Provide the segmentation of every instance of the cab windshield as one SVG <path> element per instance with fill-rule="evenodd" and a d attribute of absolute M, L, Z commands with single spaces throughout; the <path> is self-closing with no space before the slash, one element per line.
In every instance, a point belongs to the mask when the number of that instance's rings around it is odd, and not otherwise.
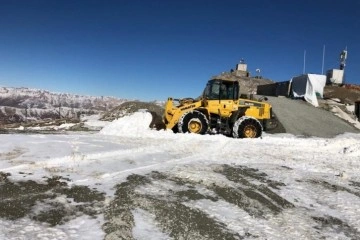
<path fill-rule="evenodd" d="M 210 81 L 209 81 L 204 91 L 204 98 L 208 99 L 209 100 L 225 100 L 229 99 L 233 100 L 238 98 L 238 86 L 237 82 L 228 81 L 212 80 Z"/>

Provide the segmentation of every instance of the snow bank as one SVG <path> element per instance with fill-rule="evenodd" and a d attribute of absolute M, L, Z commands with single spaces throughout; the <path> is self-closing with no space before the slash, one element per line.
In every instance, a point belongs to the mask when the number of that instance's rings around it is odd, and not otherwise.
<path fill-rule="evenodd" d="M 339 117 L 345 120 L 350 123 L 355 127 L 359 129 L 360 129 L 360 122 L 359 122 L 355 120 L 346 113 L 343 111 L 337 106 L 333 106 L 331 109 L 331 113 L 332 112 Z"/>
<path fill-rule="evenodd" d="M 100 134 L 107 135 L 125 136 L 132 137 L 140 137 L 146 135 L 146 136 L 153 135 L 155 131 L 150 129 L 149 126 L 152 120 L 152 115 L 148 112 L 135 112 L 133 115 L 125 116 L 119 119 L 115 120 L 111 123 L 103 128 L 100 132 Z"/>
<path fill-rule="evenodd" d="M 196 134 L 192 133 L 176 134 L 171 130 L 156 130 L 149 127 L 152 120 L 152 116 L 150 112 L 144 111 L 140 111 L 127 116 L 118 119 L 105 126 L 98 134 L 105 135 L 110 135 L 122 137 L 132 137 L 153 138 L 170 139 L 183 142 L 191 141 L 195 138 L 196 139 L 200 138 L 204 140 L 210 140 L 214 141 L 215 138 L 218 137 L 216 141 L 220 138 L 227 139 L 227 137 L 221 135 L 217 136 Z"/>
<path fill-rule="evenodd" d="M 355 111 L 355 105 L 347 105 L 346 108 L 349 112 L 354 113 Z"/>
<path fill-rule="evenodd" d="M 81 119 L 84 123 L 84 126 L 92 130 L 100 130 L 109 124 L 111 122 L 105 121 L 100 121 L 101 115 L 97 114 L 96 115 L 82 116 L 81 115 Z"/>
<path fill-rule="evenodd" d="M 61 130 L 68 130 L 76 124 L 72 123 L 65 123 L 58 126 L 53 126 L 55 125 L 49 126 L 42 126 L 30 127 L 26 127 L 27 130 L 42 131 L 47 131 L 52 130 L 56 131 Z M 18 129 L 21 130 L 25 130 L 24 126 L 23 129 Z"/>

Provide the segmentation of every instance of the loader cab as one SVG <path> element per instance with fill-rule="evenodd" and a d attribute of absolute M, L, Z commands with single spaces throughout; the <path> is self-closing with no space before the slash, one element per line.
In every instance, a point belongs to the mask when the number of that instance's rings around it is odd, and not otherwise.
<path fill-rule="evenodd" d="M 210 100 L 237 100 L 239 97 L 239 85 L 237 81 L 228 81 L 215 79 L 208 81 L 203 94 L 203 99 Z"/>
<path fill-rule="evenodd" d="M 238 109 L 239 87 L 239 83 L 236 81 L 214 79 L 207 82 L 203 95 L 203 105 L 207 110 L 210 115 L 215 115 L 221 118 L 226 118 L 230 117 L 232 113 Z"/>

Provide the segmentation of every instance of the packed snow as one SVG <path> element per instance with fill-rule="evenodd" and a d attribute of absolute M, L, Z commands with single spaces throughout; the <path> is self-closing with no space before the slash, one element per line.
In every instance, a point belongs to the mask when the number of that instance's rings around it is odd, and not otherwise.
<path fill-rule="evenodd" d="M 44 177 L 61 176 L 69 180 L 69 186 L 81 185 L 105 193 L 105 205 L 109 206 L 117 195 L 115 186 L 128 180 L 129 176 L 133 174 L 147 176 L 151 173 L 163 173 L 167 176 L 172 176 L 171 180 L 152 179 L 152 184 L 146 184 L 136 187 L 134 194 L 157 197 L 162 201 L 167 201 L 166 197 L 173 193 L 181 193 L 186 190 L 194 191 L 207 198 L 190 200 L 183 203 L 184 207 L 201 212 L 232 234 L 251 239 L 357 239 L 360 229 L 360 134 L 347 133 L 333 138 L 305 138 L 287 134 L 278 134 L 272 135 L 264 133 L 262 138 L 254 139 L 235 139 L 219 135 L 174 134 L 170 131 L 156 131 L 148 128 L 151 121 L 151 114 L 146 112 L 138 112 L 114 121 L 95 134 L 84 133 L 78 134 L 13 134 L 0 136 L 0 172 L 12 174 L 7 178 L 13 182 L 32 180 L 40 183 L 45 181 Z M 29 217 L 14 219 L 0 218 L 0 239 L 101 239 L 105 237 L 104 225 L 108 220 L 102 212 L 94 218 L 83 214 L 64 223 L 53 226 L 35 220 Z M 145 203 L 131 210 L 134 226 L 130 229 L 133 239 L 176 239 L 170 231 L 165 231 L 158 216 L 149 210 L 152 198 L 140 198 Z M 226 187 L 236 189 L 259 190 L 273 182 L 282 183 L 271 189 L 271 194 L 259 193 L 269 201 L 278 203 L 266 203 L 264 207 L 261 202 L 253 202 L 243 209 L 236 205 L 236 199 L 232 201 L 220 197 L 214 186 L 219 188 Z M 228 176 L 220 174 L 225 168 L 249 171 L 238 182 Z M 41 211 L 42 204 L 37 203 L 32 212 Z M 183 179 L 184 185 L 175 184 L 174 179 Z M 68 206 L 72 204 L 58 198 L 51 201 L 63 202 Z M 284 199 L 285 205 L 282 205 L 277 199 Z"/>
<path fill-rule="evenodd" d="M 97 115 L 85 115 L 81 116 L 81 120 L 84 124 L 84 128 L 85 127 L 91 130 L 100 130 L 109 124 L 111 122 L 106 121 L 102 121 L 100 120 L 101 116 L 100 114 L 95 114 Z"/>

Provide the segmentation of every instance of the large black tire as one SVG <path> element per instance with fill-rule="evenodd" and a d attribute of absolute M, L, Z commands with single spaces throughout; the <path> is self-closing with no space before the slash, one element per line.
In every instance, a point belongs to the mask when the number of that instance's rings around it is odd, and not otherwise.
<path fill-rule="evenodd" d="M 244 116 L 243 116 L 236 121 L 233 127 L 233 131 L 232 134 L 234 138 L 257 138 L 261 136 L 262 134 L 262 126 L 260 122 L 256 119 L 252 117 Z"/>
<path fill-rule="evenodd" d="M 208 120 L 206 116 L 202 113 L 198 111 L 193 111 L 183 114 L 182 116 L 179 120 L 178 125 L 178 131 L 181 133 L 187 133 L 187 132 L 191 133 L 204 134 L 207 132 L 208 128 Z"/>

